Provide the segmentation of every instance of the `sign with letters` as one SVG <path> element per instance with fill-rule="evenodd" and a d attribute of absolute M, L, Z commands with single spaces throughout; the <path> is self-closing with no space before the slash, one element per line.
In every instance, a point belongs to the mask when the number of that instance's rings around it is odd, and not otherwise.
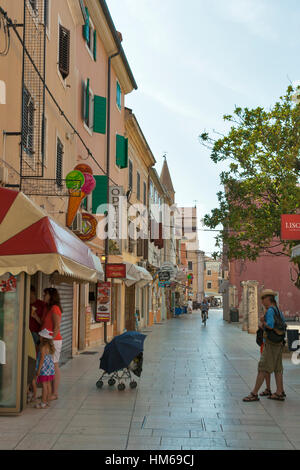
<path fill-rule="evenodd" d="M 284 240 L 300 240 L 300 214 L 289 214 L 287 215 L 282 215 L 281 218 L 281 239 Z"/>
<path fill-rule="evenodd" d="M 126 278 L 126 265 L 124 264 L 108 264 L 106 267 L 106 277 L 109 278 L 113 279 L 114 278 Z"/>
<path fill-rule="evenodd" d="M 99 283 L 97 287 L 97 305 L 96 318 L 96 322 L 106 322 L 106 323 L 111 321 L 111 283 L 107 282 L 108 283 Z"/>

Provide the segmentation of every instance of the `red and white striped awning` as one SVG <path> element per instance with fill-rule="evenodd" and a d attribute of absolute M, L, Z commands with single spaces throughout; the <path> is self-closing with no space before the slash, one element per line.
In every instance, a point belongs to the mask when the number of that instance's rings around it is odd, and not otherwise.
<path fill-rule="evenodd" d="M 21 192 L 0 188 L 0 275 L 10 272 L 14 275 L 24 272 L 32 275 L 39 271 L 49 275 L 56 272 L 62 275 L 70 276 L 79 280 L 95 282 L 103 278 L 104 273 L 99 260 L 85 244 L 69 230 L 59 225 L 44 212 L 39 206 Z"/>

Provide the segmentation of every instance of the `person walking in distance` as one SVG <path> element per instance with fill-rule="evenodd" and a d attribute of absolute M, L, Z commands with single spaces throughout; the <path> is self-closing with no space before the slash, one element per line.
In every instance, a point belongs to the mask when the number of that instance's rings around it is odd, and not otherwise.
<path fill-rule="evenodd" d="M 54 288 L 48 288 L 44 290 L 44 299 L 46 306 L 44 313 L 42 325 L 42 329 L 53 331 L 53 343 L 55 348 L 54 359 L 55 373 L 55 377 L 53 383 L 53 392 L 50 398 L 52 400 L 58 400 L 58 392 L 60 381 L 60 374 L 59 363 L 60 355 L 62 347 L 62 338 L 60 332 L 60 327 L 62 314 L 62 310 L 58 291 Z"/>
<path fill-rule="evenodd" d="M 282 356 L 285 337 L 285 333 L 286 325 L 284 316 L 278 307 L 275 299 L 276 293 L 272 290 L 266 288 L 261 295 L 262 303 L 266 310 L 265 318 L 261 318 L 264 331 L 264 348 L 258 366 L 258 372 L 255 386 L 250 395 L 243 399 L 244 402 L 248 402 L 259 401 L 258 392 L 266 378 L 267 374 L 275 373 L 275 377 L 277 389 L 275 393 L 267 397 L 270 399 L 284 402 L 286 395 L 283 388 L 283 371 Z"/>

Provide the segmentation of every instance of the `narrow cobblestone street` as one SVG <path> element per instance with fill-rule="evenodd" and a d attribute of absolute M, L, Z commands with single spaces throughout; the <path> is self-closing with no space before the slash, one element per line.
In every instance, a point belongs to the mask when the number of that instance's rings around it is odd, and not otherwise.
<path fill-rule="evenodd" d="M 79 449 L 133 450 L 186 449 L 300 449 L 300 366 L 293 365 L 289 357 L 284 360 L 285 372 L 284 378 L 287 398 L 285 403 L 274 402 L 262 397 L 259 403 L 243 403 L 242 399 L 251 389 L 255 380 L 259 353 L 254 336 L 241 331 L 239 327 L 222 322 L 222 310 L 211 311 L 207 325 L 203 327 L 198 313 L 177 318 L 163 324 L 154 326 L 146 331 L 144 371 L 137 389 L 120 392 L 105 386 L 101 391 L 94 386 L 99 376 L 99 354 L 78 356 L 63 367 L 60 399 L 47 410 L 27 409 L 20 417 L 10 418 L 0 417 L 0 449 L 54 449 L 58 450 Z"/>

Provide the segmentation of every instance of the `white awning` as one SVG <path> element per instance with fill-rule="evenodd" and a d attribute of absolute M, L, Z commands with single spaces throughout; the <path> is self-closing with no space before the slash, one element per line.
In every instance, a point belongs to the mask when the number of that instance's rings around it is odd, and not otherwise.
<path fill-rule="evenodd" d="M 139 287 L 141 287 L 141 282 L 145 285 L 149 283 L 153 280 L 151 275 L 146 269 L 136 265 L 129 263 L 126 262 L 126 278 L 125 283 L 127 287 L 129 287 L 135 284 L 139 283 Z"/>

